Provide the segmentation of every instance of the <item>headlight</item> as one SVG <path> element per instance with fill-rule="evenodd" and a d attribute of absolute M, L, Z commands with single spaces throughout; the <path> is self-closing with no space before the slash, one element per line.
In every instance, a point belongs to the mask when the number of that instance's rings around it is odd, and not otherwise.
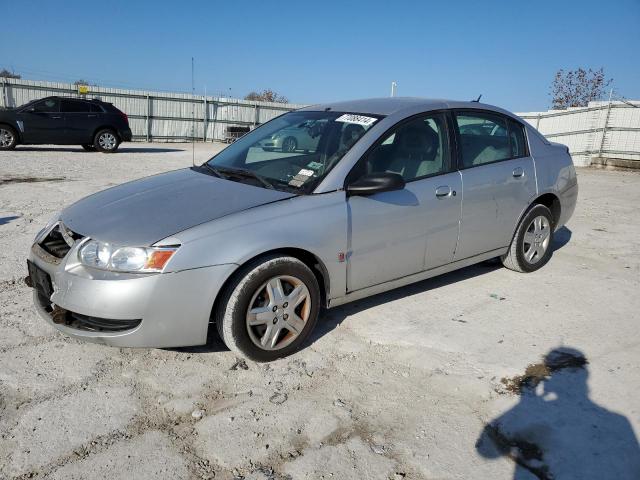
<path fill-rule="evenodd" d="M 94 240 L 88 240 L 80 249 L 78 254 L 80 262 L 85 265 L 96 268 L 101 269 L 120 272 L 160 272 L 172 256 L 177 251 L 177 247 L 116 247 L 108 243 L 105 243 Z"/>

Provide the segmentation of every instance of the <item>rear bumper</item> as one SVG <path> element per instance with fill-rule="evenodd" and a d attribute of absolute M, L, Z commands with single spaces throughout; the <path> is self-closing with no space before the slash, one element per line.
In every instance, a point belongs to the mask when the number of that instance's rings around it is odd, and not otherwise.
<path fill-rule="evenodd" d="M 67 267 L 64 260 L 58 266 L 47 262 L 32 252 L 29 259 L 50 275 L 53 286 L 53 293 L 50 299 L 43 298 L 34 291 L 34 303 L 39 314 L 53 327 L 70 336 L 87 341 L 121 347 L 173 347 L 205 344 L 213 303 L 226 278 L 235 269 L 236 265 L 218 265 L 172 273 L 142 275 L 113 273 L 93 270 L 77 264 Z M 61 310 L 67 311 L 68 318 L 76 320 L 54 323 L 54 318 Z M 106 322 L 109 327 L 105 330 L 91 330 L 95 325 Z M 59 307 L 52 312 L 50 302 Z M 66 257 L 74 255 L 73 248 Z M 88 325 L 90 329 L 78 327 Z M 117 328 L 120 321 L 123 328 Z"/>
<path fill-rule="evenodd" d="M 555 228 L 559 228 L 567 223 L 572 216 L 575 210 L 577 202 L 579 188 L 578 187 L 577 180 L 573 185 L 569 187 L 559 194 L 561 211 L 560 218 Z"/>
<path fill-rule="evenodd" d="M 128 142 L 132 141 L 132 132 L 130 128 L 125 128 L 123 129 L 122 129 L 118 132 L 122 142 Z"/>

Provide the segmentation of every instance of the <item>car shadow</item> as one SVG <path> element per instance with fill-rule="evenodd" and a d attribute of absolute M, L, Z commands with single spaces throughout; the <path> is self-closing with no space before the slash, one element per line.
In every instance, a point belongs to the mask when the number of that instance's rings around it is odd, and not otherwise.
<path fill-rule="evenodd" d="M 24 146 L 18 146 L 15 151 L 54 152 L 87 153 L 100 153 L 96 151 L 86 151 L 81 147 L 46 147 Z M 142 147 L 138 148 L 134 147 L 120 147 L 114 154 L 123 153 L 162 153 L 181 152 L 185 151 L 184 149 L 159 147 L 160 148 L 150 147 Z"/>
<path fill-rule="evenodd" d="M 178 152 L 182 152 L 186 149 L 159 147 L 160 148 L 149 147 L 142 147 L 138 148 L 134 147 L 120 147 L 116 153 L 163 153 Z"/>
<path fill-rule="evenodd" d="M 230 350 L 224 343 L 219 336 L 216 327 L 214 323 L 210 323 L 209 326 L 206 345 L 192 346 L 168 348 L 161 349 L 164 350 L 185 353 L 190 353 L 197 354 L 230 351 Z"/>
<path fill-rule="evenodd" d="M 512 461 L 514 466 L 513 480 L 522 480 L 534 478 L 545 480 L 565 478 L 586 479 L 640 479 L 640 447 L 630 422 L 624 415 L 612 412 L 595 403 L 589 396 L 587 360 L 583 353 L 571 347 L 558 347 L 547 353 L 541 363 L 529 365 L 523 375 L 501 381 L 509 393 L 519 394 L 519 402 L 507 411 L 488 422 L 480 433 L 476 443 L 476 450 L 480 456 L 489 459 L 504 457 Z"/>
<path fill-rule="evenodd" d="M 484 262 L 467 267 L 445 274 L 385 292 L 330 309 L 323 310 L 316 326 L 305 346 L 310 345 L 339 326 L 349 316 L 374 307 L 452 284 L 492 272 L 503 267 L 500 262 Z"/>
<path fill-rule="evenodd" d="M 317 325 L 306 344 L 307 347 L 336 328 L 349 316 L 380 305 L 414 295 L 489 273 L 503 267 L 499 258 L 495 258 L 445 274 L 369 297 L 334 308 L 323 310 Z M 553 251 L 557 251 L 569 243 L 573 232 L 564 225 L 555 233 L 552 245 Z"/>

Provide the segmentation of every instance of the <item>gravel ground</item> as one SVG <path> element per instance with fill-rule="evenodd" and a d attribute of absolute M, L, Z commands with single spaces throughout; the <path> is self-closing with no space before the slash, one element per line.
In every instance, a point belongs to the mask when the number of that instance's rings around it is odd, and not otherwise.
<path fill-rule="evenodd" d="M 546 267 L 531 275 L 518 274 L 495 265 L 479 265 L 325 312 L 309 345 L 296 355 L 267 365 L 237 360 L 219 341 L 192 349 L 121 349 L 82 343 L 62 336 L 43 322 L 32 307 L 30 289 L 23 284 L 25 261 L 32 237 L 56 210 L 92 192 L 142 176 L 192 164 L 191 144 L 128 144 L 115 156 L 85 152 L 77 148 L 35 147 L 0 153 L 0 478 L 107 479 L 179 478 L 254 479 L 431 479 L 640 478 L 638 446 L 635 432 L 640 432 L 640 402 L 636 386 L 640 381 L 638 327 L 640 319 L 640 174 L 580 169 L 580 201 L 571 223 L 557 234 L 554 257 Z M 561 362 L 540 364 L 544 356 L 561 346 L 577 349 Z M 198 144 L 194 156 L 201 162 L 223 146 L 217 144 Z"/>

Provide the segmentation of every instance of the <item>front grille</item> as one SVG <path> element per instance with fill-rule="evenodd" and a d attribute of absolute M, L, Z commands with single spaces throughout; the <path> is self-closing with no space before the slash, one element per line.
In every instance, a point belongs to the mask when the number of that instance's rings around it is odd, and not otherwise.
<path fill-rule="evenodd" d="M 63 235 L 61 228 L 65 228 L 58 223 L 40 243 L 41 248 L 51 255 L 60 259 L 64 258 L 71 248 L 72 245 L 69 244 Z M 67 235 L 72 242 L 82 238 L 82 236 L 66 229 Z"/>

